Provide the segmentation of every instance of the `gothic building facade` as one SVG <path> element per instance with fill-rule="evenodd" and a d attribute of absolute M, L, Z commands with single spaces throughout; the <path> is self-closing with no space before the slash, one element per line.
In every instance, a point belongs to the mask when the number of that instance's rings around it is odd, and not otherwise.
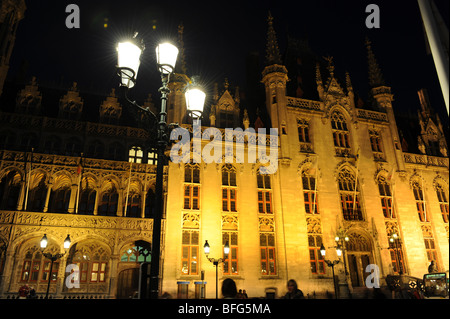
<path fill-rule="evenodd" d="M 261 78 L 265 93 L 265 105 L 259 106 L 271 121 L 264 126 L 278 129 L 278 170 L 270 175 L 261 174 L 260 167 L 265 163 L 176 163 L 169 161 L 164 171 L 165 206 L 163 215 L 161 267 L 161 291 L 176 297 L 180 286 L 185 287 L 189 298 L 195 297 L 196 285 L 205 278 L 207 299 L 215 296 L 215 268 L 202 250 L 206 240 L 211 246 L 209 257 L 226 259 L 219 266 L 219 281 L 229 277 L 236 281 L 238 289 L 245 289 L 250 297 L 280 296 L 286 292 L 286 280 L 295 279 L 305 294 L 323 295 L 334 290 L 334 281 L 344 297 L 365 286 L 366 266 L 373 263 L 379 267 L 382 285 L 387 274 L 405 274 L 421 278 L 433 259 L 439 271 L 448 271 L 449 250 L 448 207 L 448 150 L 441 122 L 433 112 L 425 91 L 419 91 L 421 131 L 418 136 L 419 153 L 406 153 L 402 149 L 394 114 L 393 93 L 385 83 L 371 46 L 367 40 L 371 109 L 359 108 L 349 73 L 342 83 L 335 75 L 335 66 L 331 57 L 315 66 L 316 99 L 288 96 L 288 71 L 282 60 L 271 18 L 269 14 L 266 61 Z M 44 295 L 50 279 L 50 295 L 54 298 L 130 298 L 137 289 L 140 263 L 151 260 L 152 223 L 156 167 L 155 155 L 148 143 L 149 131 L 122 122 L 125 111 L 114 89 L 98 103 L 98 122 L 83 118 L 86 100 L 76 83 L 59 96 L 54 117 L 45 113 L 42 89 L 34 77 L 30 83 L 16 92 L 15 105 L 7 105 L 0 114 L 0 298 L 16 297 L 20 286 L 27 284 L 34 287 L 39 295 Z M 216 127 L 224 137 L 227 127 L 251 128 L 248 112 L 241 105 L 239 88 L 232 88 L 226 79 L 222 89 L 215 87 L 213 101 L 203 119 L 211 127 Z M 187 122 L 183 88 L 188 79 L 182 53 L 177 71 L 171 79 L 168 106 L 168 122 L 177 122 L 192 132 L 192 126 Z M 25 5 L 12 5 L 12 1 L 2 1 L 1 30 L 11 28 L 23 15 Z M 49 240 L 47 251 L 65 253 L 50 270 L 50 261 L 44 257 L 38 242 L 45 233 Z M 326 260 L 338 259 L 335 248 L 339 245 L 344 250 L 334 276 L 319 251 L 322 245 L 326 248 Z M 79 288 L 68 285 L 66 267 L 72 264 L 79 265 Z M 248 136 L 236 135 L 239 146 L 248 154 Z M 69 233 L 72 243 L 66 253 L 62 243 Z M 0 33 L 0 48 L 13 39 Z M 222 254 L 225 243 L 230 247 L 229 255 Z M 6 77 L 7 68 L 1 68 L 0 80 Z M 262 128 L 263 123 L 258 116 L 254 126 Z M 155 108 L 150 97 L 144 106 Z M 13 13 L 9 20 L 5 20 L 5 12 Z M 10 61 L 2 57 L 0 67 Z M 181 46 L 183 28 L 179 32 Z"/>

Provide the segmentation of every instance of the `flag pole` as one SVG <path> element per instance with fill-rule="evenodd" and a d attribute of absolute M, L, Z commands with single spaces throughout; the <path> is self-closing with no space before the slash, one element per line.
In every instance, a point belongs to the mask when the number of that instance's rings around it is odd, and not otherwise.
<path fill-rule="evenodd" d="M 28 197 L 30 185 L 31 176 L 32 166 L 33 154 L 34 148 L 32 148 L 31 151 L 30 164 L 30 168 L 28 172 L 27 185 L 26 190 L 25 203 L 23 209 L 24 210 L 26 211 L 27 209 Z"/>
<path fill-rule="evenodd" d="M 134 162 L 130 162 L 130 166 L 129 177 L 128 181 L 127 192 L 125 204 L 124 217 L 128 216 L 127 215 L 128 200 L 130 187 L 131 176 L 132 164 Z"/>
<path fill-rule="evenodd" d="M 316 168 L 315 181 L 315 185 L 314 194 L 313 205 L 312 214 L 315 214 L 315 207 L 316 199 L 317 187 L 318 179 L 317 181 L 318 173 L 318 159 L 316 159 L 315 170 Z"/>
<path fill-rule="evenodd" d="M 423 183 L 423 177 L 421 173 L 421 185 L 423 201 L 424 215 L 424 221 L 426 222 L 428 221 L 427 218 L 426 203 L 424 190 Z"/>
<path fill-rule="evenodd" d="M 76 204 L 75 213 L 78 213 L 79 200 L 81 191 L 80 190 L 81 186 L 82 168 L 82 163 L 83 153 L 81 153 L 80 162 L 79 161 L 78 172 L 78 183 L 76 199 Z"/>
<path fill-rule="evenodd" d="M 359 172 L 358 168 L 359 164 L 359 157 L 360 149 L 359 147 L 357 152 L 356 159 L 356 172 L 355 187 L 353 199 L 353 215 L 355 211 L 356 201 L 356 197 L 358 182 L 358 178 Z"/>
<path fill-rule="evenodd" d="M 389 209 L 390 213 L 390 217 L 391 219 L 393 218 L 394 202 L 395 182 L 394 184 L 393 181 L 394 172 L 392 170 L 389 181 L 392 186 L 391 203 L 391 207 Z"/>

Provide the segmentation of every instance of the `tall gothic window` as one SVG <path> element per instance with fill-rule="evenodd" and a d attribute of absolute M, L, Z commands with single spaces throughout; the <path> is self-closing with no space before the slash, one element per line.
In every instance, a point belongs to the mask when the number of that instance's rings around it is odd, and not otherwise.
<path fill-rule="evenodd" d="M 52 271 L 50 275 L 50 265 L 51 261 L 43 256 L 41 251 L 36 248 L 38 247 L 34 247 L 29 250 L 26 253 L 22 268 L 20 280 L 22 282 L 32 283 L 37 284 L 43 281 L 48 282 L 50 276 L 52 283 L 56 282 L 58 273 L 59 263 L 58 261 L 53 264 Z M 55 245 L 51 250 L 57 250 Z"/>
<path fill-rule="evenodd" d="M 223 275 L 238 275 L 238 233 L 235 231 L 232 232 L 222 232 L 222 243 L 223 247 L 228 243 L 230 250 L 227 256 L 224 255 L 224 262 Z"/>
<path fill-rule="evenodd" d="M 414 181 L 412 187 L 413 185 L 413 192 L 415 199 L 417 212 L 419 217 L 420 222 L 429 222 L 429 217 L 426 210 L 423 189 L 420 184 L 416 181 Z"/>
<path fill-rule="evenodd" d="M 390 184 L 389 184 L 384 176 L 379 176 L 378 180 L 377 180 L 381 203 L 384 217 L 387 218 L 396 218 L 395 212 L 393 206 L 393 201 Z"/>
<path fill-rule="evenodd" d="M 347 220 L 363 220 L 363 217 L 360 202 L 360 193 L 358 184 L 355 178 L 354 174 L 347 169 L 344 169 L 340 171 L 338 180 L 339 184 L 339 190 L 342 210 L 344 219 Z"/>
<path fill-rule="evenodd" d="M 348 154 L 350 150 L 349 132 L 345 118 L 342 113 L 338 111 L 334 111 L 331 116 L 331 122 L 333 137 L 336 153 L 338 155 Z"/>
<path fill-rule="evenodd" d="M 258 172 L 257 176 L 258 198 L 258 213 L 272 214 L 273 212 L 272 197 L 272 193 L 270 179 L 270 175 L 266 174 L 261 174 Z"/>
<path fill-rule="evenodd" d="M 183 230 L 182 235 L 182 269 L 181 271 L 183 275 L 197 275 L 199 270 L 198 266 L 199 258 L 198 260 L 199 248 L 199 232 L 195 230 Z"/>
<path fill-rule="evenodd" d="M 80 243 L 82 245 L 72 246 L 70 254 L 69 252 L 68 264 L 76 264 L 79 268 L 79 272 L 71 279 L 79 280 L 80 283 L 84 283 L 90 285 L 106 282 L 106 277 L 108 269 L 108 261 L 110 257 L 106 251 L 102 246 Z"/>
<path fill-rule="evenodd" d="M 66 185 L 67 186 L 61 187 L 51 192 L 50 203 L 49 211 L 53 213 L 59 213 L 66 212 L 68 211 L 71 192 L 71 190 L 70 186 Z"/>
<path fill-rule="evenodd" d="M 95 204 L 97 192 L 95 186 L 95 180 L 91 177 L 83 177 L 81 181 L 81 188 L 79 196 L 79 201 L 78 212 L 81 214 L 93 214 L 95 208 Z"/>
<path fill-rule="evenodd" d="M 21 186 L 21 182 L 22 178 L 19 172 L 15 171 L 16 170 L 11 170 L 4 175 L 0 182 L 0 209 L 9 209 L 13 210 L 17 209 L 17 205 L 19 197 Z"/>
<path fill-rule="evenodd" d="M 185 167 L 184 190 L 184 204 L 183 208 L 185 209 L 200 210 L 200 168 L 198 164 L 186 164 Z"/>
<path fill-rule="evenodd" d="M 438 184 L 436 186 L 436 191 L 440 207 L 440 209 L 442 216 L 444 222 L 447 223 L 449 222 L 449 205 L 447 193 L 442 185 Z"/>
<path fill-rule="evenodd" d="M 372 131 L 369 131 L 370 141 L 373 154 L 375 160 L 384 160 L 383 150 L 382 145 L 382 140 L 380 132 L 374 131 L 370 130 Z"/>
<path fill-rule="evenodd" d="M 98 209 L 98 213 L 99 215 L 108 216 L 116 216 L 117 214 L 118 197 L 118 193 L 116 187 L 111 183 L 110 182 L 108 186 L 103 192 L 101 198 L 101 202 Z"/>
<path fill-rule="evenodd" d="M 433 233 L 430 226 L 428 225 L 423 224 L 422 227 L 422 232 L 428 260 L 429 264 L 431 261 L 435 261 L 436 267 L 439 267 L 437 252 L 437 251 L 434 238 Z"/>
<path fill-rule="evenodd" d="M 261 268 L 261 273 L 263 276 L 272 275 L 277 275 L 276 262 L 275 237 L 275 232 L 260 232 L 260 246 Z"/>
<path fill-rule="evenodd" d="M 303 194 L 305 209 L 306 214 L 318 214 L 318 201 L 317 196 L 316 179 L 314 175 L 310 175 L 311 171 L 304 171 L 302 175 Z M 311 172 L 314 173 L 314 170 Z"/>
<path fill-rule="evenodd" d="M 26 210 L 31 211 L 42 212 L 45 204 L 47 192 L 47 187 L 44 174 L 36 173 L 31 176 L 31 184 L 28 197 Z"/>
<path fill-rule="evenodd" d="M 125 209 L 125 204 L 127 204 L 126 216 L 129 217 L 140 218 L 141 216 L 141 197 L 140 193 L 134 190 L 129 192 L 128 199 L 127 203 L 123 203 Z"/>
<path fill-rule="evenodd" d="M 236 177 L 236 171 L 234 167 L 230 164 L 225 164 L 222 168 L 222 211 L 227 212 L 236 212 L 237 210 L 236 200 L 237 196 Z"/>
<path fill-rule="evenodd" d="M 319 233 L 319 235 L 315 234 L 309 234 L 308 237 L 308 241 L 310 260 L 310 265 L 312 274 L 325 274 L 325 265 L 324 258 L 321 254 L 320 252 L 320 248 L 322 244 L 322 237 Z"/>

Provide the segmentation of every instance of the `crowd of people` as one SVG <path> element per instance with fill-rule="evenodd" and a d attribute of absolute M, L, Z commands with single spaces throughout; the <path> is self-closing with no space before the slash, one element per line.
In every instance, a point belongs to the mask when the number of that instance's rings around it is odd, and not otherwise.
<path fill-rule="evenodd" d="M 236 282 L 232 279 L 227 277 L 222 283 L 222 295 L 224 299 L 249 299 L 245 289 L 244 290 L 240 289 L 237 292 Z M 287 282 L 287 286 L 288 292 L 281 299 L 304 299 L 303 292 L 299 289 L 297 284 L 295 280 L 292 279 Z"/>

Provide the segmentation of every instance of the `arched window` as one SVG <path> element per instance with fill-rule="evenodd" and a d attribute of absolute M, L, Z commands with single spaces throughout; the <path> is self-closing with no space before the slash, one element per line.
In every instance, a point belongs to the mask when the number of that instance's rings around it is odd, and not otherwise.
<path fill-rule="evenodd" d="M 97 193 L 95 187 L 95 180 L 90 177 L 83 177 L 81 183 L 81 187 L 78 209 L 78 213 L 85 214 L 94 214 L 96 197 Z"/>
<path fill-rule="evenodd" d="M 44 153 L 49 154 L 60 154 L 61 152 L 61 140 L 59 137 L 55 136 L 51 136 L 47 138 L 44 143 Z"/>
<path fill-rule="evenodd" d="M 88 147 L 88 152 L 87 157 L 94 158 L 103 158 L 104 156 L 105 148 L 103 143 L 97 140 L 90 143 Z"/>
<path fill-rule="evenodd" d="M 27 201 L 27 207 L 24 208 L 24 210 L 39 212 L 42 212 L 45 204 L 47 192 L 46 177 L 41 173 L 36 173 L 31 176 L 31 180 L 28 198 Z"/>
<path fill-rule="evenodd" d="M 318 214 L 318 204 L 317 187 L 316 183 L 317 171 L 317 167 L 313 167 L 310 169 L 303 171 L 302 176 L 303 195 L 305 208 L 305 212 L 308 214 Z"/>
<path fill-rule="evenodd" d="M 0 182 L 0 208 L 5 209 L 9 209 L 13 210 L 17 209 L 18 200 L 20 192 L 22 176 L 15 170 L 12 170 L 7 172 Z"/>
<path fill-rule="evenodd" d="M 422 222 L 429 222 L 429 217 L 426 210 L 424 194 L 423 189 L 419 183 L 420 182 L 414 181 L 412 184 L 414 197 L 415 197 L 417 213 L 418 213 L 419 219 Z"/>
<path fill-rule="evenodd" d="M 143 153 L 142 148 L 137 146 L 134 146 L 130 148 L 129 153 L 129 162 L 134 163 L 142 163 L 143 157 Z"/>
<path fill-rule="evenodd" d="M 50 204 L 49 211 L 53 213 L 59 213 L 66 212 L 68 211 L 71 192 L 71 190 L 70 186 L 66 185 L 55 190 L 52 190 L 50 197 Z"/>
<path fill-rule="evenodd" d="M 13 132 L 7 131 L 5 131 L 0 133 L 0 150 L 15 150 L 16 148 L 16 143 L 15 145 L 16 140 L 16 136 Z"/>
<path fill-rule="evenodd" d="M 78 277 L 73 276 L 73 281 L 78 279 L 81 285 L 91 285 L 106 282 L 106 277 L 108 269 L 109 255 L 105 249 L 101 245 L 91 244 L 80 244 L 72 246 L 67 263 L 68 264 L 76 264 L 79 268 Z M 76 288 L 74 290 L 76 293 Z"/>
<path fill-rule="evenodd" d="M 270 175 L 266 174 L 260 174 L 258 169 L 257 176 L 258 199 L 258 212 L 265 214 L 272 214 L 273 212 L 272 193 Z"/>
<path fill-rule="evenodd" d="M 142 218 L 141 217 L 141 197 L 140 193 L 134 190 L 129 192 L 127 204 L 126 217 Z M 124 208 L 125 206 L 125 201 L 124 203 Z"/>
<path fill-rule="evenodd" d="M 342 113 L 338 111 L 334 111 L 331 116 L 331 123 L 336 154 L 340 156 L 342 155 L 349 154 L 350 151 L 349 132 L 345 118 Z"/>
<path fill-rule="evenodd" d="M 109 159 L 119 161 L 124 160 L 125 152 L 125 148 L 119 143 L 115 142 L 110 145 L 108 149 L 108 157 Z"/>
<path fill-rule="evenodd" d="M 65 155 L 68 156 L 80 156 L 80 155 L 82 151 L 82 144 L 81 140 L 75 137 L 72 137 L 68 139 L 65 144 Z"/>
<path fill-rule="evenodd" d="M 98 209 L 98 213 L 99 215 L 108 216 L 116 216 L 117 214 L 118 197 L 118 193 L 116 188 L 113 183 L 109 183 L 109 184 L 102 193 L 101 202 Z"/>
<path fill-rule="evenodd" d="M 237 212 L 237 207 L 236 203 L 237 199 L 236 174 L 236 170 L 234 166 L 230 164 L 225 164 L 222 168 L 222 211 L 227 212 Z"/>
<path fill-rule="evenodd" d="M 200 210 L 200 168 L 198 164 L 186 164 L 185 167 L 184 190 L 184 201 L 183 208 L 185 209 Z"/>
<path fill-rule="evenodd" d="M 380 175 L 377 180 L 378 187 L 380 196 L 383 213 L 384 217 L 387 218 L 396 218 L 396 216 L 393 205 L 391 187 L 385 177 Z"/>
<path fill-rule="evenodd" d="M 59 261 L 54 261 L 51 274 L 50 273 L 50 266 L 51 260 L 44 257 L 41 251 L 37 246 L 33 246 L 26 251 L 24 260 L 20 276 L 20 282 L 32 284 L 37 285 L 44 283 L 48 283 L 49 277 L 50 275 L 51 279 L 51 283 L 56 283 L 57 277 L 59 266 Z M 57 247 L 53 245 L 49 245 L 46 250 L 46 252 L 57 253 L 58 251 Z"/>
<path fill-rule="evenodd" d="M 360 202 L 360 195 L 359 186 L 357 182 L 353 173 L 347 169 L 343 168 L 339 173 L 338 181 L 339 183 L 339 190 L 342 210 L 344 219 L 347 220 L 363 220 L 363 217 Z"/>
<path fill-rule="evenodd" d="M 151 165 L 157 165 L 157 152 L 154 150 L 149 150 L 147 154 L 147 163 Z"/>
<path fill-rule="evenodd" d="M 140 263 L 145 262 L 150 262 L 151 260 L 151 246 L 149 243 L 141 241 L 142 242 L 136 242 L 135 245 L 129 247 L 124 250 L 123 251 L 120 261 L 123 262 L 136 262 Z"/>
<path fill-rule="evenodd" d="M 31 151 L 32 148 L 36 149 L 38 146 L 38 140 L 36 134 L 32 133 L 27 133 L 22 136 L 20 142 L 20 146 L 23 151 Z"/>
<path fill-rule="evenodd" d="M 443 186 L 437 183 L 436 187 L 436 191 L 440 207 L 440 209 L 442 216 L 444 222 L 447 223 L 449 222 L 449 209 L 448 194 L 448 190 L 445 190 Z"/>

